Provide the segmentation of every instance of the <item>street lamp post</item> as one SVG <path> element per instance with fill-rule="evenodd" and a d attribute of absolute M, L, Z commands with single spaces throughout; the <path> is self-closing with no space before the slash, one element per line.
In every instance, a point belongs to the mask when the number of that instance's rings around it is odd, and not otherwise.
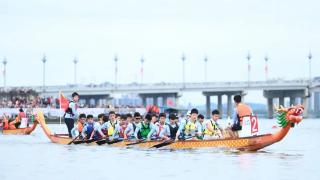
<path fill-rule="evenodd" d="M 141 77 L 141 85 L 143 83 L 144 69 L 144 63 L 145 61 L 143 57 L 142 56 L 140 60 L 141 64 L 141 70 L 140 68 Z"/>
<path fill-rule="evenodd" d="M 249 52 L 246 58 L 248 61 L 248 77 L 247 82 L 248 80 L 248 85 L 249 87 L 250 79 L 250 73 L 251 69 L 250 62 L 251 56 Z"/>
<path fill-rule="evenodd" d="M 118 74 L 118 58 L 116 54 L 114 58 L 115 66 L 115 81 L 114 79 L 115 89 L 117 86 L 117 80 L 118 76 L 117 78 Z"/>
<path fill-rule="evenodd" d="M 3 71 L 3 75 L 4 81 L 3 82 L 4 84 L 3 85 L 5 90 L 6 86 L 6 69 L 7 61 L 5 57 L 3 60 L 4 70 Z"/>
<path fill-rule="evenodd" d="M 206 83 L 207 81 L 207 65 L 208 59 L 205 55 L 204 62 L 204 67 L 205 65 L 204 70 L 204 77 L 205 75 L 204 79 Z"/>
<path fill-rule="evenodd" d="M 78 59 L 75 57 L 73 61 L 74 65 L 74 85 L 77 85 L 77 67 Z"/>
<path fill-rule="evenodd" d="M 43 65 L 43 92 L 45 92 L 45 73 L 46 75 L 45 70 L 45 64 L 47 60 L 45 54 L 42 59 Z"/>
<path fill-rule="evenodd" d="M 308 56 L 309 62 L 309 84 L 311 84 L 312 80 L 311 67 L 311 63 L 312 57 L 313 57 L 311 52 L 310 51 Z"/>
<path fill-rule="evenodd" d="M 182 67 L 182 78 L 183 88 L 185 88 L 185 61 L 186 59 L 184 54 L 183 53 L 181 60 L 182 58 L 182 64 L 183 62 Z"/>
<path fill-rule="evenodd" d="M 265 61 L 265 80 L 268 81 L 268 62 L 269 58 L 267 54 L 264 59 Z"/>

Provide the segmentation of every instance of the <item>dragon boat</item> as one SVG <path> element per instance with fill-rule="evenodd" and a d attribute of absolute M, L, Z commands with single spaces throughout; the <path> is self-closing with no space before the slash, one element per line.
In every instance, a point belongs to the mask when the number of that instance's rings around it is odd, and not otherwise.
<path fill-rule="evenodd" d="M 28 135 L 32 133 L 34 131 L 38 124 L 38 121 L 34 121 L 32 126 L 30 127 L 23 128 L 9 129 L 4 129 L 4 128 L 3 126 L 0 130 L 1 133 L 2 131 L 2 134 L 7 135 Z"/>
<path fill-rule="evenodd" d="M 280 141 L 288 134 L 289 130 L 302 121 L 303 106 L 298 105 L 287 108 L 282 107 L 276 108 L 277 114 L 277 118 L 280 128 L 277 132 L 273 133 L 259 135 L 246 137 L 236 138 L 230 138 L 211 140 L 201 140 L 167 141 L 146 141 L 134 143 L 129 141 L 122 141 L 114 143 L 110 143 L 109 146 L 118 147 L 127 147 L 131 145 L 140 148 L 151 148 L 176 149 L 186 149 L 209 148 L 214 148 L 219 147 L 232 149 L 236 149 L 242 151 L 256 151 L 271 145 L 275 143 Z M 38 111 L 36 119 L 38 121 L 47 137 L 54 143 L 63 144 L 70 144 L 74 139 L 69 138 L 67 134 L 52 134 L 50 130 L 47 126 L 42 112 Z M 90 142 L 90 145 L 98 145 L 94 142 Z"/>

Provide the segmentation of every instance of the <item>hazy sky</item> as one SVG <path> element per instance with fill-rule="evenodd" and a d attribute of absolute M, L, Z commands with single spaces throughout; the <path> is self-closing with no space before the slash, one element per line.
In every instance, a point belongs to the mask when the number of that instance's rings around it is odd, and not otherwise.
<path fill-rule="evenodd" d="M 0 0 L 0 58 L 6 57 L 8 62 L 7 69 L 7 85 L 13 86 L 32 85 L 42 85 L 42 64 L 41 59 L 45 53 L 47 57 L 47 73 L 46 84 L 51 85 L 73 83 L 73 60 L 75 56 L 79 59 L 78 68 L 78 82 L 85 83 L 100 83 L 106 81 L 114 82 L 114 56 L 117 55 L 119 60 L 118 83 L 140 82 L 140 59 L 143 55 L 145 62 L 145 71 L 144 82 L 178 82 L 182 80 L 182 64 L 181 57 L 184 52 L 186 58 L 186 82 L 204 81 L 204 56 L 208 56 L 208 81 L 245 81 L 247 77 L 247 52 L 251 53 L 252 80 L 264 80 L 264 55 L 269 54 L 269 68 L 270 78 L 282 78 L 291 79 L 308 77 L 308 64 L 307 56 L 310 50 L 314 56 L 312 72 L 313 76 L 320 75 L 317 71 L 320 66 L 320 29 L 319 12 L 320 2 L 316 0 L 297 1 L 293 0 L 226 0 L 222 1 L 202 0 L 138 0 L 120 0 L 114 1 L 100 0 L 27 0 Z M 1 85 L 3 78 L 0 78 Z"/>

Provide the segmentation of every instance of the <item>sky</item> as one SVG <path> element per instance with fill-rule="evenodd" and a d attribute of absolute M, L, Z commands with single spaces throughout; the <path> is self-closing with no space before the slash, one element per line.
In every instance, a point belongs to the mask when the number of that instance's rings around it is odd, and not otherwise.
<path fill-rule="evenodd" d="M 7 86 L 18 86 L 42 85 L 43 66 L 41 59 L 45 55 L 47 59 L 46 68 L 46 85 L 58 85 L 74 83 L 74 72 L 73 59 L 78 58 L 77 73 L 77 81 L 82 84 L 109 82 L 113 83 L 115 78 L 114 57 L 118 56 L 118 83 L 141 82 L 140 63 L 141 58 L 145 58 L 143 83 L 168 82 L 182 82 L 182 53 L 186 59 L 186 82 L 205 82 L 204 70 L 205 68 L 204 57 L 208 58 L 207 67 L 208 71 L 207 80 L 211 82 L 222 81 L 246 81 L 248 76 L 246 55 L 250 52 L 251 73 L 250 80 L 266 80 L 264 69 L 265 64 L 264 57 L 268 55 L 269 79 L 297 79 L 308 78 L 309 74 L 307 55 L 312 51 L 312 76 L 320 76 L 317 70 L 320 66 L 320 28 L 319 13 L 320 2 L 316 0 L 284 0 L 280 1 L 274 0 L 223 0 L 219 1 L 203 0 L 121 0 L 114 1 L 106 0 L 31 0 L 27 1 L 19 0 L 0 0 L 0 60 L 7 59 Z M 0 75 L 0 83 L 3 84 L 3 74 Z"/>

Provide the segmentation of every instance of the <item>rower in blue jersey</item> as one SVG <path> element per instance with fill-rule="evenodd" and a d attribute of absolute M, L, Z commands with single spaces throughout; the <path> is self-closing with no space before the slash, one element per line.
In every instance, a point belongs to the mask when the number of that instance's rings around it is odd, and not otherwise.
<path fill-rule="evenodd" d="M 94 124 L 93 115 L 87 115 L 87 122 L 84 127 L 81 134 L 83 135 L 81 136 L 85 139 L 90 139 L 92 134 L 94 130 Z"/>

